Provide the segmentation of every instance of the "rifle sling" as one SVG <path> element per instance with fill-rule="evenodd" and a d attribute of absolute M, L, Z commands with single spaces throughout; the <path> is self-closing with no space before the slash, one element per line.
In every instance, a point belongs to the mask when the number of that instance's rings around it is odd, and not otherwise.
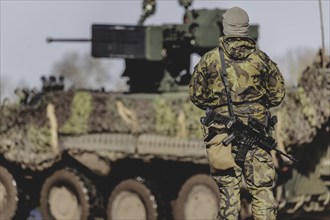
<path fill-rule="evenodd" d="M 220 75 L 223 81 L 227 98 L 227 100 L 228 110 L 231 117 L 234 117 L 233 105 L 232 101 L 231 94 L 228 81 L 227 76 L 226 66 L 223 52 L 221 48 L 219 46 L 219 51 L 221 63 L 221 68 Z"/>
<path fill-rule="evenodd" d="M 235 117 L 233 108 L 233 104 L 231 96 L 231 94 L 227 77 L 228 75 L 226 70 L 226 66 L 223 52 L 221 48 L 219 46 L 219 51 L 221 63 L 221 68 L 220 75 L 223 81 L 227 98 L 227 102 L 229 114 L 231 117 Z M 241 144 L 240 142 L 238 149 L 235 159 L 236 164 L 242 167 L 244 164 L 245 159 L 248 151 L 250 150 L 252 146 L 249 146 L 245 144 Z"/>

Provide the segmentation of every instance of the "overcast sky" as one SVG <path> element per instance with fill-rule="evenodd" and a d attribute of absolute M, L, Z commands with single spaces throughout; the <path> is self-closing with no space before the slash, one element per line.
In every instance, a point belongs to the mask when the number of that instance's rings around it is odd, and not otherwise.
<path fill-rule="evenodd" d="M 90 45 L 86 43 L 68 43 L 46 44 L 46 37 L 79 37 L 90 38 L 91 25 L 95 23 L 112 24 L 136 24 L 141 13 L 142 0 L 132 0 L 68 1 L 64 0 L 58 1 L 31 1 L 1 0 L 1 73 L 1 78 L 12 87 L 22 82 L 32 87 L 40 87 L 40 75 L 50 75 L 54 64 L 69 52 L 90 53 Z M 250 22 L 260 25 L 259 46 L 272 58 L 277 59 L 285 55 L 287 51 L 299 48 L 308 48 L 317 50 L 321 45 L 321 35 L 319 5 L 318 0 L 270 1 L 260 1 L 247 0 L 243 1 L 195 0 L 192 6 L 194 8 L 229 8 L 235 6 L 243 7 L 250 15 Z M 146 21 L 145 25 L 157 25 L 165 23 L 181 23 L 184 10 L 178 4 L 178 0 L 158 0 L 156 13 Z M 322 0 L 326 46 L 329 54 L 330 0 Z M 122 62 L 109 61 L 114 63 L 113 68 L 109 69 L 109 74 L 120 75 L 122 70 Z"/>

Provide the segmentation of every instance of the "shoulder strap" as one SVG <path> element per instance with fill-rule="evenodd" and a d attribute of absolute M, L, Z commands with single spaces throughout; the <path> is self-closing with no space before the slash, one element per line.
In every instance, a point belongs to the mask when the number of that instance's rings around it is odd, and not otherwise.
<path fill-rule="evenodd" d="M 227 75 L 226 66 L 223 52 L 221 48 L 219 46 L 219 51 L 221 63 L 221 68 L 220 75 L 223 81 L 227 98 L 228 110 L 231 117 L 234 117 L 233 105 L 232 101 L 231 94 L 228 82 Z"/>

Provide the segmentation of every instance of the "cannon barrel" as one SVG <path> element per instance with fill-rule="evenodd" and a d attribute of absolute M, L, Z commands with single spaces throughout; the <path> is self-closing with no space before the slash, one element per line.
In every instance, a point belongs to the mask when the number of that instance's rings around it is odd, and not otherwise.
<path fill-rule="evenodd" d="M 73 39 L 65 38 L 50 38 L 49 36 L 46 40 L 47 43 L 58 42 L 89 42 L 93 41 L 91 39 L 83 38 L 71 38 Z"/>

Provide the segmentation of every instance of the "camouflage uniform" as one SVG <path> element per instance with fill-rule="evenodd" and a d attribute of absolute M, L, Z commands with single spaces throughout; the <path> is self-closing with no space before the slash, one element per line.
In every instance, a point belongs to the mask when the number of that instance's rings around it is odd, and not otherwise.
<path fill-rule="evenodd" d="M 234 111 L 235 115 L 247 123 L 247 117 L 252 116 L 262 121 L 265 120 L 265 112 L 271 107 L 279 105 L 285 96 L 284 80 L 275 63 L 263 52 L 256 48 L 256 44 L 254 40 L 248 37 L 227 36 L 220 37 L 220 46 L 224 52 L 228 80 L 232 98 Z M 240 183 L 242 179 L 241 175 L 244 175 L 247 187 L 252 196 L 252 211 L 255 219 L 276 219 L 276 203 L 272 191 L 272 187 L 275 176 L 275 172 L 270 153 L 258 148 L 254 148 L 248 152 L 243 168 L 236 166 L 226 169 L 215 169 L 210 163 L 211 171 L 211 175 L 218 185 L 221 196 L 219 216 L 222 219 L 238 219 L 240 208 Z M 229 114 L 227 105 L 225 89 L 223 82 L 220 76 L 221 65 L 218 47 L 205 54 L 195 68 L 190 84 L 190 96 L 193 103 L 200 108 L 204 110 L 209 107 L 215 108 L 216 112 L 227 115 Z M 210 128 L 205 128 L 205 141 L 207 149 L 212 148 L 215 144 L 222 145 L 222 143 L 214 143 L 214 139 L 221 137 L 221 140 L 228 135 L 228 131 L 222 125 L 214 125 Z M 235 157 L 237 150 L 237 146 L 229 146 L 231 149 L 231 156 Z M 216 133 L 210 131 L 211 129 L 216 130 Z"/>

